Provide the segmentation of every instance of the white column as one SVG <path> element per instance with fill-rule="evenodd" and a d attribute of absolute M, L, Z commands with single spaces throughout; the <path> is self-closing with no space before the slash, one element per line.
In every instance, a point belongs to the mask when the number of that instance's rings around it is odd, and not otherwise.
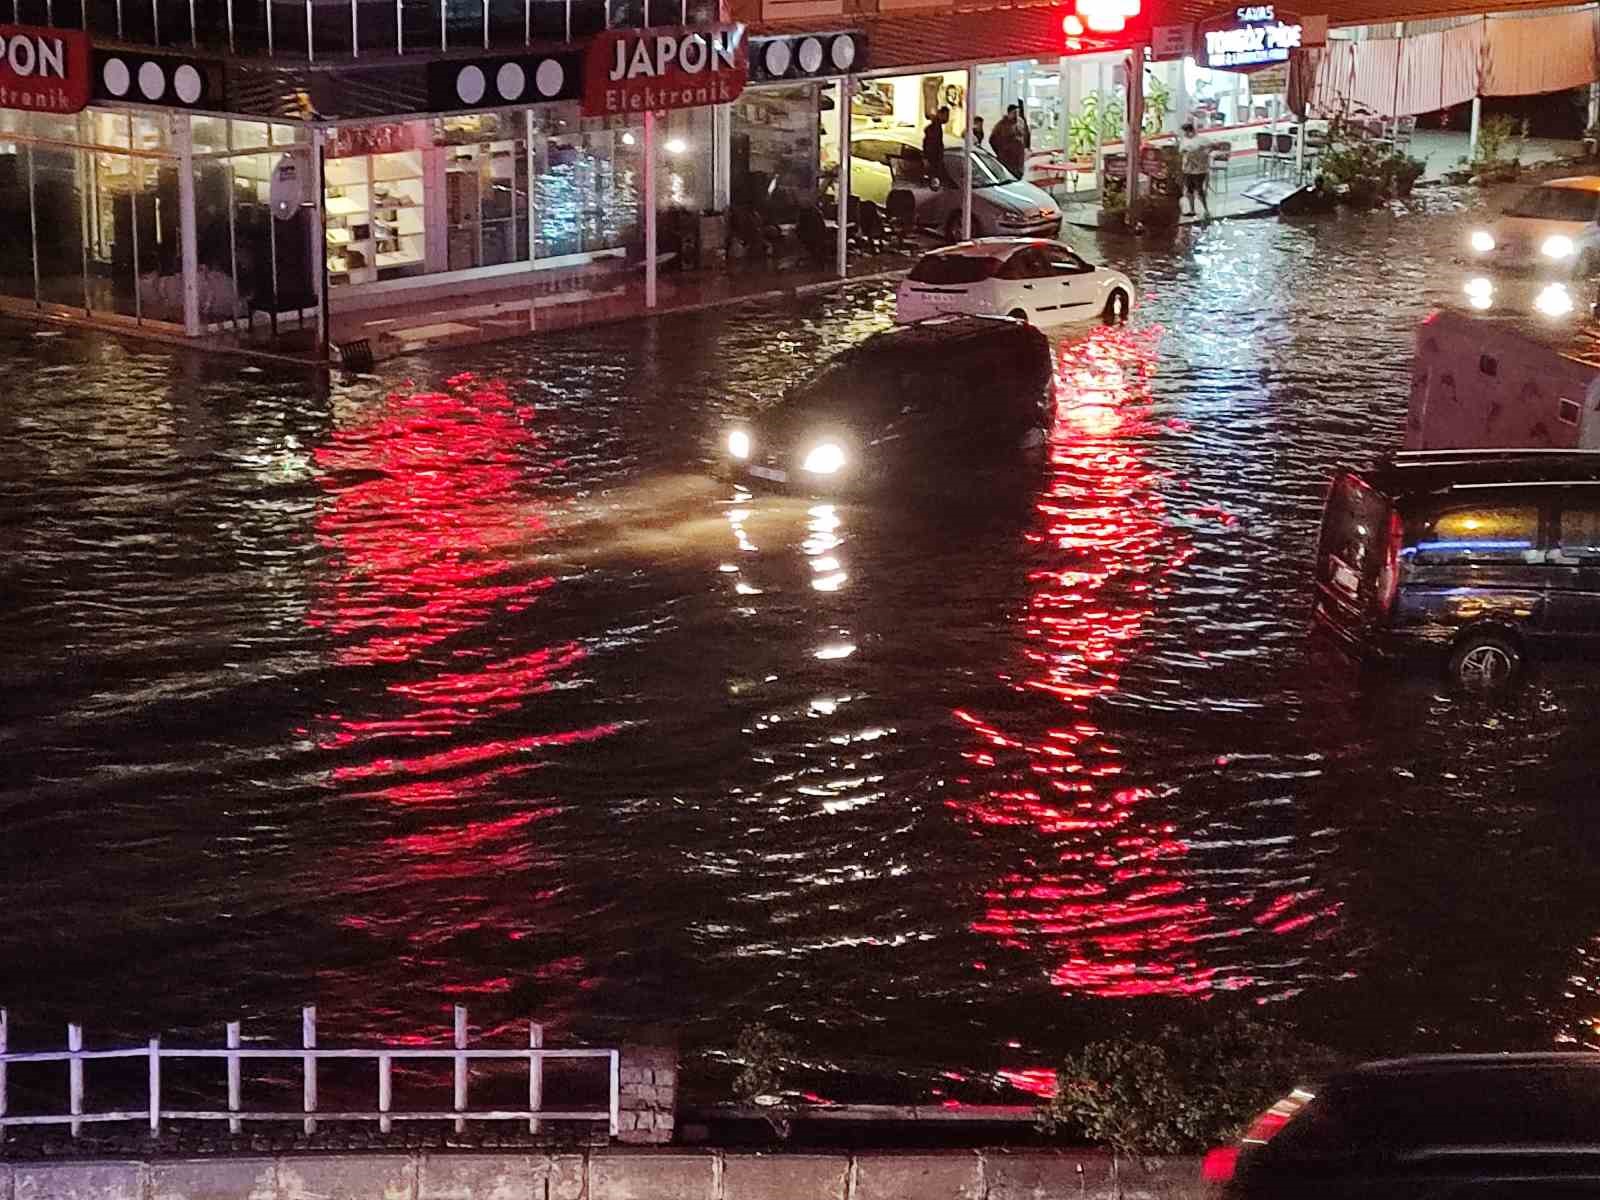
<path fill-rule="evenodd" d="M 712 210 L 717 213 L 727 214 L 731 203 L 731 104 L 722 104 L 714 107 L 712 112 L 713 170 Z"/>
<path fill-rule="evenodd" d="M 1470 122 L 1469 145 L 1467 158 L 1470 163 L 1475 159 L 1478 144 L 1481 118 L 1481 97 L 1475 95 L 1472 101 Z"/>
<path fill-rule="evenodd" d="M 317 305 L 317 344 L 319 352 L 325 360 L 330 352 L 330 314 L 329 310 L 326 242 L 326 190 L 324 181 L 326 130 L 321 126 L 313 126 L 310 161 L 314 210 L 311 225 L 314 287 Z M 314 1037 L 314 1014 L 311 1027 Z"/>
<path fill-rule="evenodd" d="M 173 113 L 172 118 L 172 142 L 178 152 L 179 166 L 180 249 L 182 265 L 183 297 L 183 319 L 185 334 L 190 337 L 200 336 L 201 330 L 196 223 L 197 219 L 192 152 L 191 122 L 188 113 Z"/>
<path fill-rule="evenodd" d="M 836 183 L 837 219 L 836 273 L 840 279 L 848 275 L 849 202 L 851 177 L 851 76 L 840 77 L 837 84 L 839 123 L 839 171 Z"/>
<path fill-rule="evenodd" d="M 1600 83 L 1591 83 L 1589 87 L 1588 104 L 1588 116 L 1587 127 L 1592 128 L 1600 123 Z"/>
<path fill-rule="evenodd" d="M 1135 46 L 1128 56 L 1124 145 L 1127 174 L 1127 217 L 1130 224 L 1136 221 L 1139 202 L 1139 187 L 1143 106 L 1143 86 L 1144 68 L 1143 47 Z"/>
<path fill-rule="evenodd" d="M 656 119 L 654 111 L 647 111 L 644 116 L 643 139 L 643 155 L 645 163 L 645 280 L 647 309 L 654 309 L 657 305 L 657 244 L 658 240 L 656 190 Z"/>
<path fill-rule="evenodd" d="M 973 139 L 972 126 L 976 104 L 977 70 L 975 65 L 969 65 L 966 74 L 966 103 L 964 127 L 964 168 L 962 210 L 962 235 L 964 240 L 972 239 L 973 165 Z"/>

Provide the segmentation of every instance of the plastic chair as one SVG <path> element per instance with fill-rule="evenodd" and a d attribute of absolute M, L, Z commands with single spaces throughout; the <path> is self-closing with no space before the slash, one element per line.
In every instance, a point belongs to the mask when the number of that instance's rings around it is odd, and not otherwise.
<path fill-rule="evenodd" d="M 1228 190 L 1228 184 L 1231 162 L 1232 147 L 1228 145 L 1222 145 L 1212 148 L 1209 159 L 1210 173 L 1213 177 L 1220 178 L 1225 191 Z"/>
<path fill-rule="evenodd" d="M 1265 132 L 1256 132 L 1255 137 L 1258 161 L 1262 172 L 1274 169 L 1277 162 L 1277 155 L 1274 149 L 1272 134 Z"/>
<path fill-rule="evenodd" d="M 1394 146 L 1396 150 L 1408 150 L 1412 142 L 1416 126 L 1416 116 L 1407 116 L 1397 119 L 1394 136 Z"/>

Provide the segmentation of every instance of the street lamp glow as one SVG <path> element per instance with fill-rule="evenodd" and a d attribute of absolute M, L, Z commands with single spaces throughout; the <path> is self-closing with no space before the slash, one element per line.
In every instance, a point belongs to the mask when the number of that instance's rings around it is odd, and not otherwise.
<path fill-rule="evenodd" d="M 1550 284 L 1539 293 L 1534 302 L 1536 310 L 1549 317 L 1562 317 L 1572 313 L 1574 306 L 1572 298 L 1566 287 L 1560 284 Z"/>
<path fill-rule="evenodd" d="M 1478 253 L 1489 253 L 1495 249 L 1496 242 L 1492 234 L 1487 230 L 1480 229 L 1472 232 L 1469 239 L 1472 249 Z"/>

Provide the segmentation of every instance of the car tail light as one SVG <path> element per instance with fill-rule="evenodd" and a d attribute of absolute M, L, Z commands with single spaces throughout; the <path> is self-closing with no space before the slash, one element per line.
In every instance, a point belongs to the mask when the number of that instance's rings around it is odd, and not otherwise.
<path fill-rule="evenodd" d="M 1225 1183 L 1232 1179 L 1236 1171 L 1241 1152 L 1245 1147 L 1264 1145 L 1279 1133 L 1313 1098 L 1313 1094 L 1297 1088 L 1256 1117 L 1246 1129 L 1238 1146 L 1213 1148 L 1202 1159 L 1201 1174 L 1203 1180 L 1210 1183 Z"/>
<path fill-rule="evenodd" d="M 1377 599 L 1379 615 L 1387 615 L 1392 609 L 1398 592 L 1400 573 L 1399 559 L 1404 537 L 1403 523 L 1398 512 L 1391 511 L 1389 516 L 1384 561 L 1378 578 Z"/>

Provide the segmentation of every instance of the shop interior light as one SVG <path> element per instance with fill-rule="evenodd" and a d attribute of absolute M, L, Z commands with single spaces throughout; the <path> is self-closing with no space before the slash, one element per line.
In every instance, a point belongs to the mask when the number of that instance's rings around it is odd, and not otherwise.
<path fill-rule="evenodd" d="M 687 150 L 688 146 L 687 142 L 683 138 L 674 137 L 667 140 L 664 147 L 667 153 L 674 155 L 681 155 Z"/>
<path fill-rule="evenodd" d="M 636 140 L 634 134 L 628 131 L 624 131 L 621 135 L 621 141 L 626 146 L 633 146 Z"/>

